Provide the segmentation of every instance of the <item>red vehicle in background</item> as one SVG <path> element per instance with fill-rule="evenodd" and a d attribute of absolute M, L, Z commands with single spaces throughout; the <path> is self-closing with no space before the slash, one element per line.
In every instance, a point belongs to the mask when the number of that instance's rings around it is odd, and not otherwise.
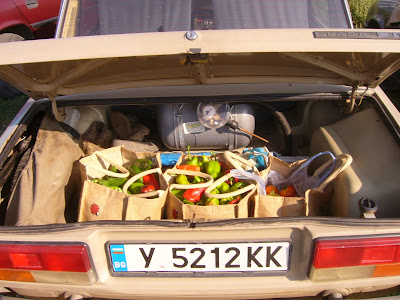
<path fill-rule="evenodd" d="M 0 0 L 0 43 L 18 41 L 41 38 L 50 38 L 54 37 L 61 0 Z M 12 97 L 21 93 L 19 90 L 0 80 L 0 96 L 5 98 Z"/>

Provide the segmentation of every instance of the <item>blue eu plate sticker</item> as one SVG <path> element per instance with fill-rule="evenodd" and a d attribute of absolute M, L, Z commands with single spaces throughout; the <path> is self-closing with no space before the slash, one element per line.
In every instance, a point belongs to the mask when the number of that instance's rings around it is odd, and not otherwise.
<path fill-rule="evenodd" d="M 110 245 L 110 248 L 111 258 L 113 266 L 113 270 L 116 272 L 120 272 L 127 271 L 127 267 L 125 251 L 124 245 Z"/>

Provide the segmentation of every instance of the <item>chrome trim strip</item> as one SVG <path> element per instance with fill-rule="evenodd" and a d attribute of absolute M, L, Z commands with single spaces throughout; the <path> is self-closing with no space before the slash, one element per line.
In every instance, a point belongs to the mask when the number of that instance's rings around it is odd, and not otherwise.
<path fill-rule="evenodd" d="M 347 14 L 347 16 L 349 23 L 350 29 L 354 29 L 354 27 L 351 13 L 350 8 L 348 2 L 349 1 L 344 1 L 344 6 L 346 10 Z"/>
<path fill-rule="evenodd" d="M 59 16 L 48 19 L 32 24 L 30 25 L 35 29 L 37 29 L 44 25 L 48 23 L 52 23 L 57 22 L 58 18 L 58 17 Z"/>
<path fill-rule="evenodd" d="M 56 38 L 60 38 L 65 16 L 67 9 L 67 0 L 62 0 L 60 7 L 59 16 L 56 30 L 55 37 Z"/>

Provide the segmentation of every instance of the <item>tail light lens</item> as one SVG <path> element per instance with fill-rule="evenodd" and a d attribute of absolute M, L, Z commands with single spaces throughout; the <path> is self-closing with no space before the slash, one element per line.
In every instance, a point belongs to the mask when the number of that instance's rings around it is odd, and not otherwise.
<path fill-rule="evenodd" d="M 88 285 L 92 284 L 95 279 L 95 274 L 92 267 L 87 247 L 85 244 L 41 244 L 19 243 L 17 244 L 0 244 L 0 280 L 34 282 L 71 284 Z"/>
<path fill-rule="evenodd" d="M 314 281 L 325 281 L 366 278 L 390 276 L 400 275 L 400 237 L 383 237 L 381 238 L 365 238 L 353 239 L 331 240 L 319 240 L 315 242 L 313 261 L 310 272 L 310 279 Z"/>

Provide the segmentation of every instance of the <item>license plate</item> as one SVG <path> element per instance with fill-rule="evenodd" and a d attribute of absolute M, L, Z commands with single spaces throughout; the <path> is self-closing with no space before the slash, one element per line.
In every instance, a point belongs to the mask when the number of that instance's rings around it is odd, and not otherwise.
<path fill-rule="evenodd" d="M 256 272 L 287 271 L 288 269 L 290 242 L 257 242 L 255 243 L 197 244 L 110 244 L 109 248 L 113 271 L 116 272 Z"/>

